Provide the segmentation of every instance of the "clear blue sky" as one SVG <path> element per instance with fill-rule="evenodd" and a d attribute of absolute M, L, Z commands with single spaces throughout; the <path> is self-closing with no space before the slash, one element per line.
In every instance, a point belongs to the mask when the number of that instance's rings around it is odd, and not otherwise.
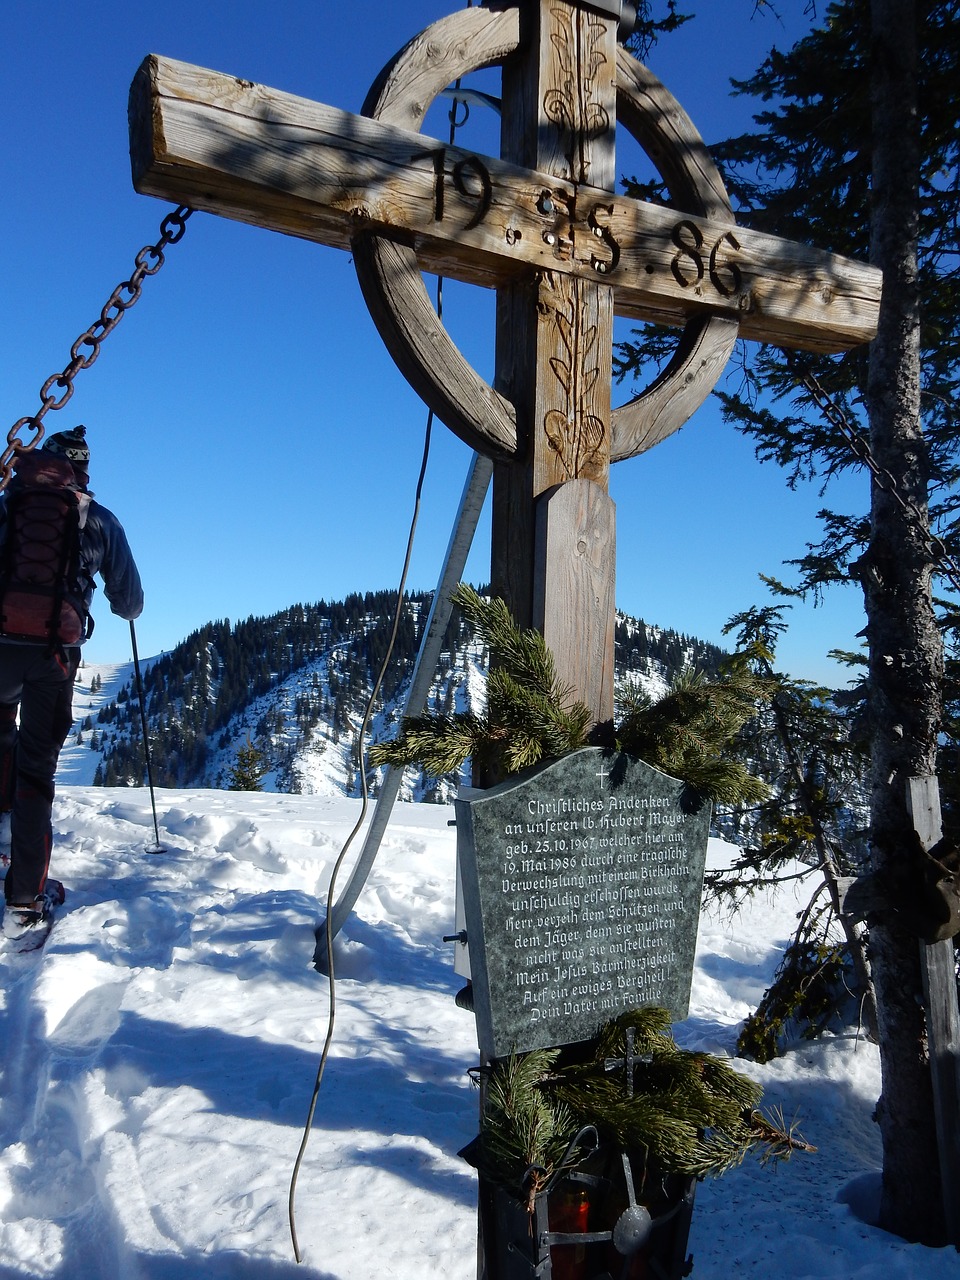
<path fill-rule="evenodd" d="M 46 420 L 50 431 L 86 423 L 93 451 L 92 488 L 123 520 L 140 565 L 148 600 L 137 633 L 142 656 L 171 647 L 208 619 L 270 613 L 300 600 L 335 599 L 354 589 L 393 587 L 398 581 L 421 454 L 425 409 L 393 366 L 365 309 L 348 254 L 199 213 L 139 301 L 105 343 L 96 365 L 79 375 L 72 403 Z M 0 394 L 8 425 L 38 408 L 40 384 L 67 364 L 72 343 L 96 318 L 114 286 L 130 274 L 138 248 L 154 241 L 168 204 L 134 193 L 129 170 L 126 106 L 129 83 L 146 53 L 161 53 L 355 111 L 381 66 L 422 27 L 461 6 L 454 0 L 416 0 L 379 6 L 321 0 L 102 1 L 94 6 L 47 0 L 11 0 L 4 10 L 0 155 L 4 180 Z M 618 605 L 647 620 L 719 642 L 728 615 L 767 598 L 757 573 L 790 577 L 781 562 L 802 553 L 823 500 L 814 486 L 791 494 L 777 468 L 756 463 L 752 451 L 708 403 L 679 434 L 645 456 L 615 466 L 610 486 L 618 508 Z M 797 0 L 782 0 L 790 22 L 753 14 L 754 0 L 699 4 L 699 17 L 656 49 L 650 65 L 679 99 L 708 142 L 749 124 L 748 105 L 729 97 L 729 77 L 749 74 L 772 43 L 787 47 L 808 23 Z M 433 588 L 470 458 L 466 446 L 437 425 L 409 587 Z M 829 647 L 853 648 L 862 620 L 858 590 L 851 586 L 819 609 L 796 610 L 780 664 L 812 679 L 846 679 L 823 660 Z M 458 343 L 490 377 L 493 299 L 480 290 L 449 289 L 444 314 Z M 100 598 L 90 660 L 115 661 L 129 657 L 129 633 Z M 489 575 L 489 527 L 483 524 L 467 571 L 474 582 Z M 866 480 L 852 479 L 849 493 L 828 491 L 827 503 L 866 502 Z"/>

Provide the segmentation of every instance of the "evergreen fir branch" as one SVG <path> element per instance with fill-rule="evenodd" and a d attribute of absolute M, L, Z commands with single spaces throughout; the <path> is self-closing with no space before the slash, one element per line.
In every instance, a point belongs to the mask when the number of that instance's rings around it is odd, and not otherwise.
<path fill-rule="evenodd" d="M 625 1147 L 644 1149 L 663 1170 L 696 1174 L 713 1160 L 704 1156 L 703 1132 L 715 1131 L 744 1148 L 741 1158 L 754 1140 L 745 1130 L 742 1117 L 755 1109 L 762 1092 L 757 1084 L 712 1055 L 681 1050 L 667 1033 L 671 1021 L 666 1010 L 646 1009 L 631 1012 L 601 1029 L 592 1060 L 560 1070 L 548 1085 L 581 1124 L 592 1123 L 603 1136 Z M 634 1035 L 633 1097 L 625 1087 L 624 1067 L 608 1070 L 610 1062 L 625 1063 L 628 1030 Z"/>
<path fill-rule="evenodd" d="M 687 1172 L 694 1158 L 698 1142 L 698 1131 L 695 1125 L 673 1112 L 663 1097 L 639 1094 L 629 1101 L 609 1096 L 606 1092 L 581 1098 L 572 1090 L 564 1099 L 576 1117 L 585 1123 L 584 1115 L 595 1114 L 602 1117 L 602 1123 L 596 1126 L 603 1139 L 614 1142 L 622 1149 L 643 1151 L 649 1161 L 661 1169 L 677 1172 Z"/>
<path fill-rule="evenodd" d="M 540 633 L 516 627 L 503 600 L 482 598 L 473 588 L 460 583 L 451 598 L 491 653 L 485 716 L 424 716 L 405 719 L 397 739 L 370 749 L 373 764 L 418 764 L 434 776 L 456 770 L 472 757 L 475 777 L 499 779 L 587 746 L 592 713 L 557 678 L 554 660 Z M 768 790 L 742 763 L 730 756 L 730 745 L 766 693 L 766 685 L 745 660 L 731 661 L 720 679 L 708 682 L 700 672 L 688 671 L 678 677 L 669 693 L 654 704 L 635 687 L 626 689 L 620 703 L 624 712 L 618 735 L 619 747 L 690 785 L 703 796 L 728 804 L 754 804 L 765 798 Z"/>
<path fill-rule="evenodd" d="M 548 698 L 563 702 L 569 699 L 571 691 L 557 683 L 554 658 L 540 633 L 533 629 L 522 629 L 517 627 L 504 601 L 496 596 L 485 600 L 468 584 L 460 583 L 451 595 L 451 600 L 473 626 L 478 637 L 488 646 L 495 661 L 490 666 L 499 665 L 510 671 L 518 682 Z"/>
<path fill-rule="evenodd" d="M 844 943 L 829 943 L 820 933 L 821 920 L 813 919 L 804 936 L 796 938 L 787 949 L 769 988 L 755 1011 L 747 1017 L 738 1037 L 737 1048 L 739 1053 L 763 1064 L 778 1056 L 788 1032 L 801 1038 L 814 1039 L 837 1017 L 841 1005 L 851 997 L 846 973 L 850 953 Z"/>
<path fill-rule="evenodd" d="M 387 764 L 397 767 L 418 763 L 428 772 L 436 776 L 459 769 L 489 738 L 489 727 L 484 719 L 471 714 L 462 714 L 452 717 L 435 714 L 404 719 L 401 733 L 393 740 L 373 745 L 368 754 L 373 765 Z"/>
<path fill-rule="evenodd" d="M 489 1076 L 481 1120 L 478 1166 L 487 1177 L 510 1186 L 527 1197 L 528 1209 L 532 1213 L 534 1198 L 550 1178 L 565 1154 L 576 1128 L 567 1108 L 555 1106 L 541 1088 L 559 1054 L 559 1050 L 552 1049 L 511 1056 L 494 1067 Z"/>
<path fill-rule="evenodd" d="M 433 715 L 406 718 L 396 739 L 370 748 L 371 763 L 397 765 L 418 764 L 435 777 L 461 768 L 471 758 L 476 776 L 497 778 L 515 773 L 544 761 L 554 759 L 586 745 L 591 716 L 588 708 L 573 699 L 571 690 L 557 679 L 553 657 L 539 632 L 516 627 L 503 600 L 482 598 L 473 588 L 461 583 L 450 597 L 491 653 L 486 712 L 483 718 L 463 713 L 451 716 Z"/>
<path fill-rule="evenodd" d="M 721 1176 L 741 1164 L 749 1155 L 757 1158 L 761 1165 L 784 1162 L 796 1152 L 815 1154 L 818 1149 L 804 1140 L 795 1123 L 787 1126 L 780 1108 L 774 1108 L 767 1116 L 756 1110 L 744 1112 L 737 1128 L 725 1131 L 715 1130 L 705 1134 L 701 1140 L 694 1164 L 688 1171 L 699 1176 Z"/>
<path fill-rule="evenodd" d="M 617 731 L 619 748 L 686 782 L 707 797 L 725 804 L 752 804 L 766 797 L 769 789 L 741 763 L 729 757 L 730 746 L 746 722 L 756 714 L 758 702 L 769 696 L 769 684 L 749 670 L 744 662 L 729 665 L 723 677 L 709 683 L 701 673 L 689 670 L 677 678 L 668 693 L 656 703 L 630 689 L 621 703 L 626 711 Z"/>
<path fill-rule="evenodd" d="M 734 1134 L 717 1130 L 703 1136 L 699 1139 L 687 1172 L 698 1177 L 720 1177 L 741 1165 L 746 1157 L 753 1149 L 753 1144 L 744 1125 Z"/>
<path fill-rule="evenodd" d="M 499 1061 L 489 1074 L 476 1162 L 486 1176 L 510 1189 L 532 1209 L 535 1196 L 558 1167 L 576 1133 L 584 1126 L 594 1126 L 604 1141 L 616 1144 L 621 1150 L 642 1151 L 648 1164 L 664 1172 L 718 1176 L 753 1154 L 763 1162 L 785 1158 L 794 1151 L 815 1151 L 776 1111 L 766 1116 L 757 1110 L 762 1088 L 715 1055 L 680 1050 L 669 1034 L 670 1016 L 663 1008 L 632 1010 L 600 1028 L 585 1060 L 561 1065 L 559 1050 L 540 1050 Z M 628 1033 L 632 1033 L 634 1066 L 631 1090 L 626 1075 Z"/>
<path fill-rule="evenodd" d="M 762 1163 L 787 1159 L 796 1151 L 815 1155 L 817 1147 L 806 1142 L 799 1130 L 796 1121 L 789 1125 L 785 1123 L 782 1108 L 776 1107 L 771 1109 L 766 1115 L 756 1110 L 750 1114 L 749 1127 L 756 1136 L 756 1145 L 762 1145 L 760 1156 Z"/>
<path fill-rule="evenodd" d="M 618 1018 L 607 1023 L 599 1031 L 597 1041 L 597 1057 L 603 1055 L 607 1057 L 622 1055 L 626 1046 L 626 1033 L 628 1029 L 633 1031 L 635 1052 L 642 1055 L 651 1053 L 656 1049 L 667 1052 L 674 1051 L 679 1052 L 669 1032 L 671 1025 L 671 1018 L 668 1010 L 655 1006 L 646 1006 L 640 1009 L 627 1011 Z"/>

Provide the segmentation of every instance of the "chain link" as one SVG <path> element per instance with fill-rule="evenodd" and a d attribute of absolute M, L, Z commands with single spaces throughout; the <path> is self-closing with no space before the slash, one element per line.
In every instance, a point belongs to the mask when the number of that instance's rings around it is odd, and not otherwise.
<path fill-rule="evenodd" d="M 139 300 L 144 279 L 157 273 L 164 262 L 164 249 L 181 239 L 193 210 L 186 206 L 181 206 L 165 216 L 160 225 L 160 238 L 156 244 L 145 246 L 136 254 L 134 271 L 129 279 L 120 283 L 109 297 L 96 321 L 72 344 L 70 361 L 61 372 L 51 375 L 40 389 L 41 407 L 37 413 L 20 418 L 8 431 L 6 448 L 0 456 L 0 491 L 5 488 L 11 477 L 16 457 L 35 448 L 44 437 L 43 419 L 48 412 L 62 409 L 73 396 L 75 378 L 81 370 L 89 368 L 97 359 L 102 342 L 121 320 L 126 311 Z M 32 431 L 34 435 L 25 439 L 20 434 L 24 431 Z"/>
<path fill-rule="evenodd" d="M 802 383 L 826 419 L 839 430 L 857 457 L 870 471 L 879 488 L 892 497 L 913 520 L 929 554 L 956 591 L 960 591 L 960 567 L 950 553 L 944 541 L 929 528 L 928 515 L 911 499 L 901 492 L 898 482 L 889 469 L 881 466 L 873 455 L 868 442 L 851 424 L 845 412 L 825 390 L 814 374 L 804 367 L 793 357 L 789 355 L 787 362 L 793 373 Z"/>

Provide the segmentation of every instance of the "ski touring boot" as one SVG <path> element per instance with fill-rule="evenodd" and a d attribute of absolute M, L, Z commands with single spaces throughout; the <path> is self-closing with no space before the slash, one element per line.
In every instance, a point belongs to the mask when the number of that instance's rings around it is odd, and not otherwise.
<path fill-rule="evenodd" d="M 11 942 L 14 950 L 20 952 L 36 950 L 43 946 L 53 925 L 57 907 L 65 901 L 65 889 L 60 881 L 48 878 L 43 890 L 31 904 L 7 904 L 3 916 L 2 935 Z"/>

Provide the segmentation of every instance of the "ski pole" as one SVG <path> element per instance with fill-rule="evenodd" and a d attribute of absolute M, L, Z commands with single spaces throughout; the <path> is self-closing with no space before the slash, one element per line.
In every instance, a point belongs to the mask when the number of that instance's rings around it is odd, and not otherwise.
<path fill-rule="evenodd" d="M 165 851 L 160 842 L 155 797 L 145 704 L 145 698 L 140 667 L 134 621 L 130 620 L 130 628 L 133 660 L 139 705 L 149 791 L 150 795 L 155 837 L 155 845 L 146 849 L 146 853 L 161 853 Z"/>

